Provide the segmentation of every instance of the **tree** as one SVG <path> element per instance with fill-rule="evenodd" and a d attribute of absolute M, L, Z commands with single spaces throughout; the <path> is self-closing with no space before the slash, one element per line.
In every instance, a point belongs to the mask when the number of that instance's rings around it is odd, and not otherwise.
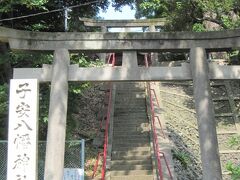
<path fill-rule="evenodd" d="M 240 20 L 239 16 L 240 12 L 240 0 L 221 0 L 223 1 L 215 0 L 138 0 L 134 1 L 120 0 L 114 0 L 113 4 L 116 9 L 120 8 L 124 5 L 129 5 L 136 8 L 136 18 L 143 18 L 141 17 L 150 18 L 159 18 L 166 17 L 168 23 L 165 30 L 177 31 L 188 30 L 201 31 L 212 30 L 227 29 L 238 28 L 240 25 Z"/>
<path fill-rule="evenodd" d="M 42 63 L 51 64 L 53 59 L 53 54 L 39 53 L 10 52 L 4 44 L 0 44 L 0 131 L 0 139 L 7 139 L 8 107 L 8 98 L 9 80 L 12 75 L 12 69 L 18 67 L 41 67 Z M 61 0 L 5 0 L 0 2 L 0 7 L 1 19 L 15 17 L 42 12 L 45 12 L 61 8 L 64 6 L 70 6 L 88 3 L 88 0 L 66 0 L 61 2 Z M 43 15 L 9 21 L 0 22 L 0 25 L 13 28 L 34 31 L 63 31 L 63 13 L 61 11 Z M 78 31 L 83 30 L 78 17 L 95 17 L 100 9 L 103 9 L 107 7 L 108 1 L 104 0 L 99 3 L 94 3 L 90 5 L 75 7 L 71 13 L 70 11 L 71 19 L 69 20 L 70 30 L 73 31 Z M 50 84 L 46 83 L 47 84 L 41 84 L 40 89 L 40 100 L 39 135 L 40 139 L 45 139 L 47 130 L 46 131 L 47 123 Z M 79 53 L 80 54 L 71 55 L 71 61 L 80 65 L 81 66 L 89 66 L 98 63 L 98 61 L 93 61 L 93 59 Z M 89 87 L 84 83 L 80 84 L 71 84 L 69 90 L 69 98 L 72 102 L 77 100 L 76 96 L 81 96 L 83 90 Z M 74 129 L 74 125 L 71 115 L 74 110 L 75 111 L 76 106 L 69 108 L 69 114 L 68 116 L 70 129 Z M 68 133 L 70 138 L 71 133 Z"/>
<path fill-rule="evenodd" d="M 38 13 L 43 12 L 47 12 L 52 10 L 61 9 L 65 6 L 71 6 L 80 5 L 80 6 L 73 8 L 70 13 L 71 19 L 69 19 L 70 31 L 78 31 L 82 30 L 81 21 L 80 23 L 78 17 L 96 17 L 100 9 L 106 9 L 108 5 L 108 0 L 103 0 L 98 3 L 92 0 L 93 4 L 87 0 L 11 0 L 6 0 L 4 1 L 0 1 L 0 11 L 2 19 L 15 17 Z M 35 31 L 54 31 L 52 32 L 60 31 L 64 31 L 64 17 L 63 10 L 58 11 L 50 13 L 26 18 L 9 21 L 3 21 L 0 25 L 13 28 L 20 29 Z M 91 3 L 91 4 L 83 6 L 85 3 Z"/>

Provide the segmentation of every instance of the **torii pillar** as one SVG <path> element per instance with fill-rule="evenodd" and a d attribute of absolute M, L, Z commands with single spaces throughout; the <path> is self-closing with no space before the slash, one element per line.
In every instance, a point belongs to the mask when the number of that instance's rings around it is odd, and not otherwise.
<path fill-rule="evenodd" d="M 152 66 L 158 66 L 158 53 L 151 53 L 151 56 Z M 149 27 L 149 31 L 152 32 L 156 32 L 156 28 L 155 25 L 150 25 Z"/>
<path fill-rule="evenodd" d="M 218 144 L 216 129 L 216 125 L 214 113 L 214 108 L 210 90 L 209 69 L 205 49 L 201 47 L 194 47 L 196 48 L 191 48 L 190 53 L 190 62 L 192 74 L 193 82 L 194 94 L 196 111 L 198 124 L 199 138 L 201 154 L 201 158 L 203 171 L 203 180 L 220 180 L 222 179 L 220 162 Z"/>
<path fill-rule="evenodd" d="M 70 61 L 69 53 L 67 49 L 58 49 L 54 51 L 54 61 L 52 67 L 52 71 L 51 90 L 50 94 L 49 117 L 48 122 L 47 143 L 46 156 L 45 161 L 45 165 L 44 180 L 62 180 L 63 177 L 64 167 L 65 139 L 66 131 L 67 108 L 68 94 L 68 69 Z"/>

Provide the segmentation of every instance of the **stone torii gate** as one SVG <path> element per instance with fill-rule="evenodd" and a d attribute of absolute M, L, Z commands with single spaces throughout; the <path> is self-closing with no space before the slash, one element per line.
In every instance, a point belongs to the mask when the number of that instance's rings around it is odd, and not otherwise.
<path fill-rule="evenodd" d="M 227 50 L 240 47 L 240 30 L 234 30 L 218 32 L 209 32 L 197 33 L 191 32 L 159 33 L 155 32 L 145 33 L 62 33 L 33 32 L 23 31 L 0 27 L 0 41 L 8 44 L 12 50 L 36 51 L 54 51 L 54 61 L 52 65 L 45 65 L 41 68 L 31 69 L 33 68 L 14 69 L 14 78 L 24 79 L 35 78 L 42 82 L 51 81 L 51 87 L 47 147 L 45 167 L 45 180 L 58 180 L 62 179 L 63 175 L 66 121 L 67 106 L 68 86 L 68 81 L 91 81 L 95 82 L 102 81 L 153 81 L 176 80 L 193 80 L 194 94 L 197 117 L 198 121 L 199 137 L 204 180 L 215 179 L 222 179 L 218 148 L 212 97 L 211 97 L 209 80 L 240 79 L 240 66 L 221 66 L 214 64 L 208 64 L 206 56 L 206 52 L 220 50 Z M 123 52 L 123 65 L 118 67 L 101 67 L 81 68 L 76 65 L 70 65 L 69 51 L 94 52 L 104 53 L 111 52 Z M 137 62 L 137 51 L 146 52 L 180 51 L 190 53 L 190 64 L 185 63 L 178 67 L 138 67 Z"/>

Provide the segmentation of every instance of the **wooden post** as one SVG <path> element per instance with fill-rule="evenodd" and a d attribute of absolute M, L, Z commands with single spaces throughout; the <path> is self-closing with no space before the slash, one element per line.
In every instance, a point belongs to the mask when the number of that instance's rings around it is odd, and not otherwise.
<path fill-rule="evenodd" d="M 190 55 L 190 61 L 193 81 L 194 93 L 196 111 L 197 115 L 199 136 L 201 154 L 201 158 L 203 171 L 203 180 L 222 180 L 220 161 L 219 155 L 217 135 L 216 130 L 216 126 L 214 112 L 214 108 L 211 95 L 210 86 L 210 82 L 208 77 L 209 73 L 208 66 L 205 49 L 201 47 L 191 48 Z"/>
<path fill-rule="evenodd" d="M 54 53 L 54 58 L 52 76 L 50 98 L 49 116 L 48 123 L 47 146 L 46 151 L 44 180 L 63 180 L 64 160 L 65 145 L 66 123 L 67 111 L 68 89 L 68 67 L 70 62 L 69 53 L 67 49 L 57 49 Z"/>

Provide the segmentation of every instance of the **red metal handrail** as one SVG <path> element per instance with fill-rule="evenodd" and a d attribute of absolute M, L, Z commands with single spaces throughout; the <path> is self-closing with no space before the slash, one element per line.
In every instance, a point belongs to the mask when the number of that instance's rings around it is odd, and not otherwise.
<path fill-rule="evenodd" d="M 103 161 L 101 175 L 101 179 L 103 180 L 105 179 L 106 163 L 107 154 L 108 142 L 108 133 L 110 118 L 110 112 L 112 108 L 112 103 L 111 105 L 112 97 L 112 85 L 110 82 L 108 105 L 107 111 L 107 115 L 105 116 L 103 116 L 101 124 L 100 123 L 100 128 L 102 128 L 102 122 L 106 119 L 105 127 L 104 142 L 104 148 L 103 152 L 98 153 L 97 161 L 96 161 L 93 172 L 92 177 L 93 178 L 94 178 L 97 170 L 100 157 L 103 156 Z M 112 64 L 112 67 L 114 67 L 116 62 L 115 53 L 111 53 L 108 58 L 107 64 L 108 63 L 109 65 L 111 61 Z"/>
<path fill-rule="evenodd" d="M 105 130 L 104 143 L 103 160 L 102 173 L 101 179 L 104 180 L 105 178 L 106 162 L 107 155 L 108 141 L 108 133 L 110 118 L 111 105 L 112 95 L 112 87 L 110 87 L 109 98 L 108 109 L 107 114 L 107 118 L 105 126 Z"/>
<path fill-rule="evenodd" d="M 107 154 L 108 142 L 108 133 L 110 118 L 110 114 L 112 107 L 112 84 L 110 83 L 109 99 L 108 104 L 107 117 L 105 127 L 104 145 L 103 158 L 102 172 L 101 179 L 103 180 L 105 179 L 106 165 Z M 112 53 L 112 67 L 116 66 L 115 65 L 115 53 Z"/>
<path fill-rule="evenodd" d="M 111 60 L 112 54 L 113 53 L 109 54 L 107 62 L 107 64 L 108 64 L 112 63 L 110 62 Z"/>
<path fill-rule="evenodd" d="M 157 104 L 160 109 L 160 107 L 159 102 L 158 102 L 156 94 L 155 89 L 150 88 L 150 91 L 153 91 Z"/>
<path fill-rule="evenodd" d="M 154 145 L 155 153 L 157 158 L 158 164 L 158 171 L 160 179 L 161 180 L 163 180 L 163 175 L 162 170 L 161 159 L 160 154 L 162 154 L 164 158 L 165 163 L 167 167 L 169 175 L 170 178 L 173 179 L 169 166 L 164 153 L 160 151 L 160 150 L 158 142 L 158 137 L 156 131 L 155 121 L 155 117 L 156 117 L 160 118 L 157 116 L 155 116 L 154 107 L 151 91 L 150 84 L 148 84 L 148 90 L 150 98 L 150 104 L 152 120 L 153 133 L 154 139 Z M 160 120 L 159 118 L 159 122 L 161 126 Z"/>
<path fill-rule="evenodd" d="M 111 53 L 108 58 L 107 63 L 108 64 L 112 64 L 112 68 L 113 67 L 115 66 L 116 57 L 115 59 L 115 53 Z"/>
<path fill-rule="evenodd" d="M 153 130 L 154 144 L 155 154 L 157 159 L 158 173 L 158 174 L 160 178 L 160 180 L 163 180 L 163 175 L 162 170 L 161 159 L 159 155 L 160 151 L 159 153 L 159 145 L 157 141 L 157 135 L 155 125 L 155 121 L 154 117 L 155 117 L 154 107 L 152 99 L 152 97 L 150 89 L 150 84 L 147 84 L 148 88 L 148 90 L 150 98 L 150 107 L 151 111 L 152 123 Z"/>
<path fill-rule="evenodd" d="M 173 177 L 170 169 L 165 155 L 163 151 L 162 153 L 160 150 L 160 155 L 161 153 L 163 157 L 168 170 L 169 175 L 172 180 L 173 178 Z"/>
<path fill-rule="evenodd" d="M 99 152 L 98 155 L 97 160 L 94 166 L 93 174 L 92 175 L 92 180 L 95 176 L 96 172 L 98 168 L 99 160 L 102 155 L 103 157 L 103 153 L 101 152 Z"/>
<path fill-rule="evenodd" d="M 159 116 L 154 116 L 154 121 L 155 119 L 156 117 L 158 120 L 159 125 L 164 139 L 166 138 L 166 136 L 163 129 Z M 155 123 L 156 122 L 154 122 L 154 123 Z"/>
<path fill-rule="evenodd" d="M 153 100 L 151 91 L 152 92 L 153 90 L 159 109 L 160 107 L 157 98 L 155 90 L 150 88 L 150 83 L 147 83 L 147 87 L 148 93 L 150 97 L 150 105 L 152 121 L 153 132 L 154 144 L 154 148 L 155 154 L 157 158 L 158 173 L 160 180 L 163 180 L 162 166 L 161 162 L 161 158 L 160 153 L 164 158 L 164 160 L 166 164 L 170 178 L 173 179 L 168 163 L 164 153 L 160 151 L 158 140 L 158 137 L 156 132 L 155 119 L 157 117 L 158 119 L 159 124 L 161 128 L 162 132 L 164 136 L 165 138 L 165 136 L 160 120 L 158 116 L 156 116 L 155 117 L 155 112 Z M 147 55 L 145 55 L 145 66 L 148 67 L 148 62 Z"/>

